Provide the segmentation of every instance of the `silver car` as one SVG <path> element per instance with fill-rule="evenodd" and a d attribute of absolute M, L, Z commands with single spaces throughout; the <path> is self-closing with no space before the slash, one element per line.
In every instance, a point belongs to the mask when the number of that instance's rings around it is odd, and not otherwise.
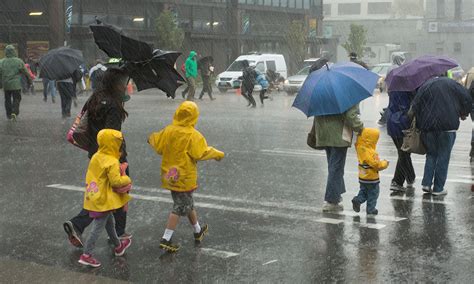
<path fill-rule="evenodd" d="M 299 91 L 303 84 L 309 74 L 309 71 L 311 66 L 306 66 L 296 73 L 298 74 L 289 77 L 285 80 L 283 88 L 285 92 L 289 95 L 293 95 L 297 93 Z"/>

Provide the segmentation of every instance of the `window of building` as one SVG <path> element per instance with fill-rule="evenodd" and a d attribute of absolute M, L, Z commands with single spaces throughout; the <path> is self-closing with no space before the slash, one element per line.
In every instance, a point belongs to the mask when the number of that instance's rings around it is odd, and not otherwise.
<path fill-rule="evenodd" d="M 391 2 L 379 2 L 375 3 L 368 3 L 368 14 L 390 14 L 391 8 Z"/>
<path fill-rule="evenodd" d="M 460 42 L 455 42 L 454 45 L 454 52 L 457 53 L 461 53 L 462 46 Z"/>
<path fill-rule="evenodd" d="M 361 13 L 361 4 L 359 3 L 341 3 L 343 4 L 338 4 L 338 15 L 360 15 Z"/>
<path fill-rule="evenodd" d="M 331 14 L 331 4 L 323 4 L 323 15 L 326 16 L 330 16 Z"/>
<path fill-rule="evenodd" d="M 436 50 L 436 54 L 439 55 L 444 55 L 444 49 L 441 47 L 437 47 Z"/>
<path fill-rule="evenodd" d="M 437 10 L 437 18 L 444 18 L 445 16 L 445 8 L 446 10 L 445 4 L 445 0 L 436 0 L 437 2 L 436 6 Z"/>
<path fill-rule="evenodd" d="M 462 16 L 462 0 L 455 0 L 455 1 L 454 5 L 455 3 L 454 18 L 456 20 L 461 20 Z"/>

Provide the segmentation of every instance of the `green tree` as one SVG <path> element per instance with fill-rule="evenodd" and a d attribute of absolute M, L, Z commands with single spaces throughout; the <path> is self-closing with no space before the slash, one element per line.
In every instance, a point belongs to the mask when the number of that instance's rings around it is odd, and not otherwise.
<path fill-rule="evenodd" d="M 155 29 L 158 37 L 157 42 L 159 49 L 168 50 L 180 50 L 184 39 L 184 31 L 177 25 L 174 14 L 170 10 L 165 10 L 156 18 L 155 25 Z"/>
<path fill-rule="evenodd" d="M 364 48 L 367 42 L 367 31 L 364 27 L 363 25 L 351 24 L 350 29 L 350 33 L 348 39 L 342 46 L 348 53 L 353 52 L 357 53 L 358 56 L 362 56 Z"/>
<path fill-rule="evenodd" d="M 304 60 L 307 53 L 306 38 L 306 32 L 302 21 L 292 21 L 289 26 L 287 31 L 285 35 L 285 40 L 287 44 L 290 56 L 292 59 L 291 61 L 294 63 L 295 67 L 299 64 Z"/>

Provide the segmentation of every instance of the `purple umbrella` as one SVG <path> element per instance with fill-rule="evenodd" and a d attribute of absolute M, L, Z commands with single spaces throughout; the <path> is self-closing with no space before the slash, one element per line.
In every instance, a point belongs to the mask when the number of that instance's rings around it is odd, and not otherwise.
<path fill-rule="evenodd" d="M 387 75 L 385 81 L 389 91 L 414 91 L 430 78 L 444 74 L 448 70 L 458 66 L 458 63 L 453 59 L 443 56 L 421 56 L 406 63 L 397 68 L 391 70 Z"/>

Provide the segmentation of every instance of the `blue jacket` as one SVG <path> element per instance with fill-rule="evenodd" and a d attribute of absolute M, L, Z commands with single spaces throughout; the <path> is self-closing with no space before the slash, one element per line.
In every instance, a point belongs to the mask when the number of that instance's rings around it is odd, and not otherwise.
<path fill-rule="evenodd" d="M 257 73 L 257 75 L 256 80 L 259 85 L 264 89 L 267 89 L 269 86 L 269 84 L 265 76 L 266 75 L 260 74 L 262 73 Z"/>
<path fill-rule="evenodd" d="M 411 121 L 409 117 L 408 118 L 408 113 L 413 96 L 411 92 L 393 91 L 388 93 L 389 97 L 389 104 L 387 112 L 387 129 L 388 135 L 394 138 L 403 138 L 403 130 L 410 128 Z"/>
<path fill-rule="evenodd" d="M 472 100 L 466 89 L 458 83 L 453 80 L 446 77 L 441 77 L 432 79 L 423 84 L 418 91 L 412 103 L 412 109 L 415 115 L 417 128 L 424 132 L 445 131 L 458 130 L 460 123 L 459 118 L 463 116 L 467 117 L 470 114 L 472 106 Z"/>

